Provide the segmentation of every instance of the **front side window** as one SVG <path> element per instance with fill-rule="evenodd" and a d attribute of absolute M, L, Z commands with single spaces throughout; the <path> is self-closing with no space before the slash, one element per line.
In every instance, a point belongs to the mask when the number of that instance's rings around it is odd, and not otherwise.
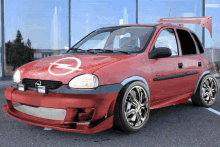
<path fill-rule="evenodd" d="M 177 42 L 176 39 L 175 34 L 173 29 L 169 28 L 170 29 L 166 29 L 162 30 L 157 39 L 155 43 L 155 47 L 154 45 L 155 48 L 162 47 L 166 47 L 170 49 L 171 49 L 172 55 L 170 56 L 178 56 Z"/>
<path fill-rule="evenodd" d="M 152 33 L 154 29 L 154 27 L 136 26 L 133 26 L 129 27 L 119 27 L 105 28 L 99 29 L 95 31 L 82 40 L 77 44 L 73 47 L 75 48 L 87 51 L 88 50 L 96 50 L 96 49 L 100 51 L 103 50 L 121 51 L 132 52 L 139 52 L 145 49 L 146 44 L 150 38 L 150 36 Z"/>
<path fill-rule="evenodd" d="M 194 42 L 191 36 L 188 31 L 183 30 L 179 29 L 177 29 L 177 32 L 179 39 L 181 47 L 183 57 L 185 55 L 192 55 L 197 54 L 196 47 Z"/>

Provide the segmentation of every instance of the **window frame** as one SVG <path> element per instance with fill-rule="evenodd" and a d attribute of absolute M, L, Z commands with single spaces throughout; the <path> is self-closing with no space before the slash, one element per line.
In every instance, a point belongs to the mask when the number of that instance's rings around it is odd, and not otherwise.
<path fill-rule="evenodd" d="M 180 51 L 178 43 L 178 37 L 177 39 L 178 36 L 177 35 L 174 27 L 166 26 L 168 27 L 163 27 L 159 29 L 156 35 L 152 44 L 152 46 L 149 51 L 148 54 L 153 50 L 154 46 L 154 45 L 156 42 L 159 36 L 163 30 L 169 29 L 173 29 L 176 40 L 177 49 L 178 55 L 166 57 L 167 58 L 181 57 L 180 56 Z"/>

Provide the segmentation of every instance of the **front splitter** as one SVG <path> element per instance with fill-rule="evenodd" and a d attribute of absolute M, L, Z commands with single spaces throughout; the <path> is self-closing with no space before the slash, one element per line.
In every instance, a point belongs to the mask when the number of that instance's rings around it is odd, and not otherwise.
<path fill-rule="evenodd" d="M 110 116 L 106 118 L 103 121 L 91 128 L 87 125 L 87 126 L 84 124 L 80 124 L 80 125 L 82 129 L 76 129 L 66 128 L 62 127 L 62 124 L 53 125 L 49 124 L 47 124 L 37 123 L 30 120 L 31 119 L 21 117 L 9 109 L 7 105 L 4 105 L 3 108 L 4 112 L 15 119 L 25 123 L 37 126 L 49 128 L 62 131 L 74 132 L 79 133 L 92 134 L 106 130 L 112 128 L 113 124 L 113 116 Z"/>

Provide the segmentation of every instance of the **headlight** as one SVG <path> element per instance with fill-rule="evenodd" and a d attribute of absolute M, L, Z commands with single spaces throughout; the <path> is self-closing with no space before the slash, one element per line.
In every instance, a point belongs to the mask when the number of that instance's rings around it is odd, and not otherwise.
<path fill-rule="evenodd" d="M 18 71 L 17 69 L 13 76 L 13 82 L 18 83 L 22 80 L 20 80 L 21 77 L 19 69 Z"/>
<path fill-rule="evenodd" d="M 98 87 L 99 83 L 98 79 L 95 75 L 91 74 L 83 74 L 85 75 L 81 75 L 72 79 L 69 83 L 69 87 L 72 88 L 94 88 Z"/>

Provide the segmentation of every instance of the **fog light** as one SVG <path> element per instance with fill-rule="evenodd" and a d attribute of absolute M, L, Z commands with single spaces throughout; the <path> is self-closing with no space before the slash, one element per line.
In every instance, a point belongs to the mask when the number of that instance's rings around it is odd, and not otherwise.
<path fill-rule="evenodd" d="M 27 89 L 25 84 L 18 84 L 18 90 L 21 91 L 26 91 Z"/>
<path fill-rule="evenodd" d="M 38 86 L 36 89 L 37 93 L 41 93 L 46 94 L 48 93 L 48 89 L 47 86 Z"/>

